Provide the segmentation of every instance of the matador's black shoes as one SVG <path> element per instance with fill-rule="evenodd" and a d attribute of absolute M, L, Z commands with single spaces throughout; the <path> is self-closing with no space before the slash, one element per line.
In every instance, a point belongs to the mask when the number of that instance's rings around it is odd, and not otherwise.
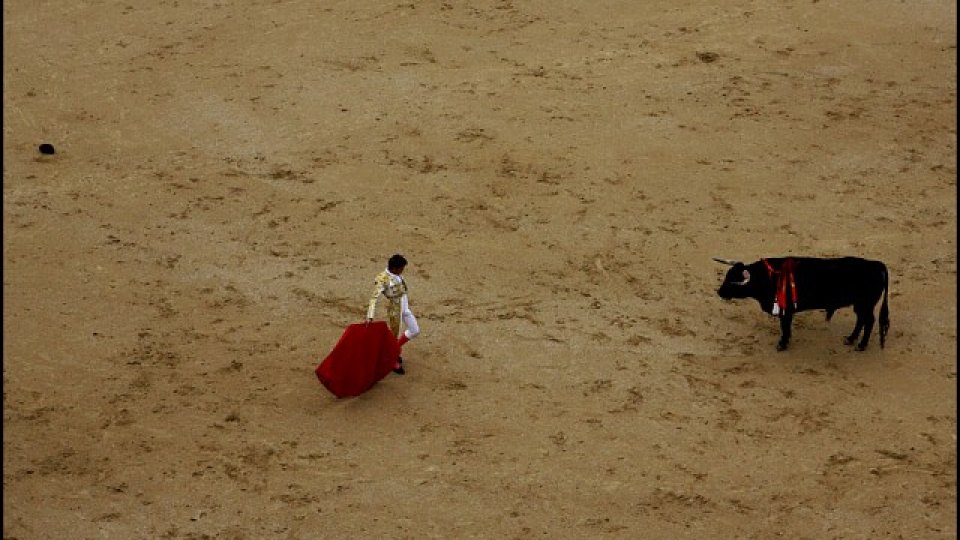
<path fill-rule="evenodd" d="M 397 363 L 397 367 L 393 369 L 393 372 L 399 375 L 404 375 L 405 371 L 402 365 L 403 360 L 402 357 L 398 357 Z"/>

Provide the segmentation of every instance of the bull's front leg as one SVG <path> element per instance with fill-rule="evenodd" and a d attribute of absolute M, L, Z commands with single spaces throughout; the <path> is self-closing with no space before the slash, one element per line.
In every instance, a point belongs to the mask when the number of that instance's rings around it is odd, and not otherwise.
<path fill-rule="evenodd" d="M 783 351 L 787 349 L 791 336 L 792 318 L 793 314 L 789 312 L 783 313 L 779 315 L 780 320 L 781 336 L 776 348 L 779 351 Z"/>

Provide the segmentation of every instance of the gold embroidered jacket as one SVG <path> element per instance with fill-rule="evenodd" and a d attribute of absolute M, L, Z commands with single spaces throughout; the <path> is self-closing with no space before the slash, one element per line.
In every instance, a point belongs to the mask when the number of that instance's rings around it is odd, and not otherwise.
<path fill-rule="evenodd" d="M 385 270 L 376 276 L 375 281 L 375 286 L 370 300 L 368 304 L 367 316 L 368 320 L 374 318 L 377 304 L 381 295 L 387 298 L 389 302 L 388 311 L 390 311 L 398 313 L 406 309 L 408 288 L 405 282 L 401 276 L 393 274 Z"/>

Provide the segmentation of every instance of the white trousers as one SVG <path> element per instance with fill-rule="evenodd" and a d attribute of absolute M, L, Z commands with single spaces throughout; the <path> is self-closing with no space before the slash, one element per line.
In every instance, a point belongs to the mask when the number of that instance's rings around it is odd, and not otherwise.
<path fill-rule="evenodd" d="M 408 340 L 412 340 L 420 333 L 420 329 L 414 314 L 409 309 L 402 312 L 402 320 L 405 327 L 404 334 Z"/>

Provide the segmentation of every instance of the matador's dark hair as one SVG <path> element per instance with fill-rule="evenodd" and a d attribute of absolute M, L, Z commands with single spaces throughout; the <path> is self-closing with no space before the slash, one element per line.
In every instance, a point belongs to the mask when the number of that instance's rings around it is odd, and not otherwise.
<path fill-rule="evenodd" d="M 394 254 L 388 261 L 387 265 L 388 269 L 405 267 L 407 265 L 407 261 L 402 255 L 398 254 Z"/>

